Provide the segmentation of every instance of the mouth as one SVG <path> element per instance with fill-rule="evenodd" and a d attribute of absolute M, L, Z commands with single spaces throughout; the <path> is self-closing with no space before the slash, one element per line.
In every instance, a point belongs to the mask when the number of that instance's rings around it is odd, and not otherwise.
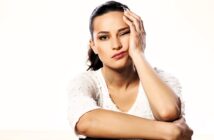
<path fill-rule="evenodd" d="M 126 51 L 122 51 L 122 52 L 117 53 L 112 56 L 112 58 L 118 60 L 124 57 L 127 53 Z"/>

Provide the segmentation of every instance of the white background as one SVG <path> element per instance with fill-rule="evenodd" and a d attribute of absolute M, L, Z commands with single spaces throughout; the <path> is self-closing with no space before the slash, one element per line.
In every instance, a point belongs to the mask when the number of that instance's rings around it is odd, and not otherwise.
<path fill-rule="evenodd" d="M 82 1 L 60 0 L 0 0 L 0 130 L 57 130 L 70 131 L 67 119 L 67 96 L 66 89 L 68 81 L 76 74 L 85 71 L 89 36 L 88 25 L 90 13 L 99 4 L 105 2 L 101 0 Z M 148 60 L 152 66 L 156 66 L 172 74 L 178 78 L 181 83 L 183 88 L 182 92 L 186 103 L 186 118 L 189 124 L 194 130 L 195 134 L 213 134 L 214 118 L 213 84 L 214 74 L 213 56 L 214 52 L 213 33 L 214 35 L 214 19 L 213 12 L 214 2 L 211 0 L 146 0 L 139 1 L 135 0 L 130 1 L 124 0 L 125 3 L 144 20 L 147 36 L 147 42 L 146 55 Z"/>

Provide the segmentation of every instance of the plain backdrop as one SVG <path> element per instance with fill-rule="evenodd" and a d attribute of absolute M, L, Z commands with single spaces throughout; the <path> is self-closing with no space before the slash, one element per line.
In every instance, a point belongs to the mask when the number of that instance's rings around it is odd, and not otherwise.
<path fill-rule="evenodd" d="M 0 0 L 0 130 L 48 130 L 71 131 L 67 119 L 67 94 L 66 89 L 68 82 L 73 76 L 86 70 L 86 65 L 89 35 L 88 25 L 89 21 L 89 17 L 94 7 L 106 1 L 100 0 L 80 0 L 76 1 L 68 0 Z M 151 65 L 162 69 L 178 78 L 183 88 L 182 92 L 186 105 L 186 118 L 188 123 L 193 129 L 196 134 L 213 134 L 214 119 L 214 112 L 213 108 L 214 104 L 213 98 L 214 90 L 213 85 L 214 73 L 214 45 L 213 41 L 214 27 L 214 19 L 213 12 L 214 2 L 210 0 L 127 0 L 121 1 L 126 4 L 143 19 L 145 28 L 147 33 L 147 47 L 145 52 L 147 59 Z"/>

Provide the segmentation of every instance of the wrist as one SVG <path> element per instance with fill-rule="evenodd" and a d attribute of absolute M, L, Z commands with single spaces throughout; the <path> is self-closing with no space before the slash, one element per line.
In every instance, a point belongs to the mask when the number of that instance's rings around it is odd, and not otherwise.
<path fill-rule="evenodd" d="M 137 52 L 130 54 L 130 56 L 135 66 L 141 66 L 145 64 L 146 63 L 146 59 L 144 53 L 142 52 Z"/>
<path fill-rule="evenodd" d="M 179 138 L 181 134 L 181 131 L 178 126 L 175 125 L 171 123 L 169 123 L 169 125 L 166 129 L 166 133 L 165 137 L 166 135 L 165 139 L 168 140 L 173 140 L 171 139 L 175 140 Z"/>
<path fill-rule="evenodd" d="M 144 53 L 141 51 L 134 50 L 136 51 L 131 51 L 129 54 L 133 61 L 140 58 L 141 59 L 143 57 L 145 57 Z"/>
<path fill-rule="evenodd" d="M 181 134 L 181 132 L 179 128 L 175 125 L 173 123 L 167 122 L 160 122 L 158 121 L 157 127 L 159 131 L 160 133 L 161 131 L 161 139 L 168 140 L 174 140 L 178 139 L 178 138 Z"/>

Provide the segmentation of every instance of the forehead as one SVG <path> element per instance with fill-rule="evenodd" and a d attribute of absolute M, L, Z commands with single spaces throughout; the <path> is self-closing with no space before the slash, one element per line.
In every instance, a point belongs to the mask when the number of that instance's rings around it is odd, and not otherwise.
<path fill-rule="evenodd" d="M 113 12 L 109 12 L 100 16 L 96 17 L 94 20 L 93 24 L 94 32 L 105 31 L 115 31 L 119 29 L 127 26 L 127 24 L 123 21 L 123 17 L 124 13 L 122 12 L 115 11 Z"/>

